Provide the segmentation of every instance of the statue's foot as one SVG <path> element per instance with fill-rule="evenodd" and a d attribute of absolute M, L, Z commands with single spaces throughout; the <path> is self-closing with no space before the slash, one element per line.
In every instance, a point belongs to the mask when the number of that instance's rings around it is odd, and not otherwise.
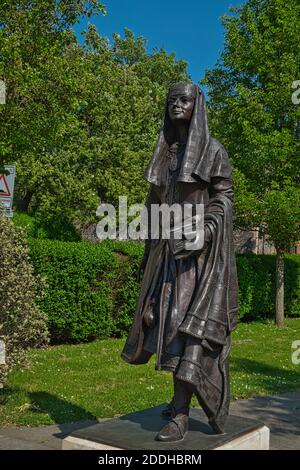
<path fill-rule="evenodd" d="M 174 406 L 171 402 L 166 405 L 166 406 L 161 412 L 161 416 L 165 418 L 169 419 L 176 416 L 176 411 Z"/>
<path fill-rule="evenodd" d="M 157 435 L 155 439 L 162 442 L 173 442 L 182 440 L 185 436 L 188 430 L 189 417 L 184 414 L 178 414 L 176 417 L 172 418 L 168 424 L 164 426 L 161 430 Z"/>

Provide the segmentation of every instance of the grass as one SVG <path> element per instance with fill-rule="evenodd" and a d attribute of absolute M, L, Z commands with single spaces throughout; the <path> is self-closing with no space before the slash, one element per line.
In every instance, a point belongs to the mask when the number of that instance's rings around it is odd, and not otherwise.
<path fill-rule="evenodd" d="M 94 341 L 88 344 L 56 346 L 47 349 L 30 351 L 31 367 L 24 369 L 16 369 L 10 374 L 7 388 L 0 391 L 0 425 L 26 425 L 33 426 L 76 421 L 95 418 L 112 417 L 159 404 L 171 398 L 172 382 L 171 373 L 155 371 L 153 358 L 147 365 L 137 366 L 128 365 L 120 359 L 120 352 L 125 340 L 111 340 Z M 269 395 L 300 388 L 300 365 L 293 365 L 291 359 L 291 345 L 293 341 L 300 339 L 300 318 L 286 320 L 286 327 L 279 330 L 271 323 L 262 323 L 240 324 L 233 336 L 233 345 L 231 359 L 231 391 L 233 399 L 249 397 L 255 395 Z"/>

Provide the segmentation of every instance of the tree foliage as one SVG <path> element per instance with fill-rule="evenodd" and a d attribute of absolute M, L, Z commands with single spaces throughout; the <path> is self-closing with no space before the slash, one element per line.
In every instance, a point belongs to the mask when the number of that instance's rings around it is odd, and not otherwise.
<path fill-rule="evenodd" d="M 84 222 L 94 219 L 99 200 L 116 203 L 118 195 L 127 195 L 130 202 L 141 202 L 145 196 L 146 186 L 140 183 L 145 166 L 150 157 L 161 121 L 165 92 L 172 82 L 187 78 L 186 63 L 160 49 L 148 54 L 146 47 L 146 40 L 125 29 L 124 39 L 115 34 L 113 44 L 99 34 L 90 23 L 81 44 L 71 28 L 81 16 L 104 12 L 104 6 L 96 1 L 58 1 L 51 0 L 15 2 L 11 0 L 0 7 L 0 79 L 4 79 L 7 85 L 7 104 L 0 109 L 1 128 L 0 153 L 4 162 L 17 165 L 17 196 L 19 209 L 33 211 L 49 223 L 64 219 Z"/>
<path fill-rule="evenodd" d="M 205 80 L 209 89 L 212 128 L 227 147 L 235 167 L 247 184 L 246 196 L 253 195 L 259 214 L 253 212 L 252 226 L 256 225 L 259 218 L 266 226 L 266 230 L 277 247 L 287 248 L 295 242 L 299 236 L 299 197 L 300 129 L 299 125 L 300 107 L 292 103 L 292 84 L 300 75 L 300 45 L 298 40 L 300 32 L 300 3 L 296 0 L 249 0 L 242 7 L 233 9 L 234 15 L 222 17 L 225 28 L 225 47 L 216 68 L 207 72 Z M 294 216 L 284 218 L 282 212 L 283 204 L 288 212 Z M 280 206 L 280 210 L 274 212 L 274 204 Z M 247 226 L 250 221 L 245 217 Z"/>
<path fill-rule="evenodd" d="M 300 237 L 300 191 L 299 187 L 300 149 L 300 106 L 292 102 L 292 85 L 300 76 L 300 5 L 298 0 L 248 0 L 245 4 L 232 10 L 233 14 L 224 16 L 223 21 L 225 29 L 225 47 L 216 67 L 206 73 L 205 82 L 208 87 L 210 99 L 211 123 L 215 133 L 228 149 L 235 169 L 237 186 L 236 211 L 238 225 L 246 228 L 262 226 L 275 245 L 278 253 L 289 249 Z"/>

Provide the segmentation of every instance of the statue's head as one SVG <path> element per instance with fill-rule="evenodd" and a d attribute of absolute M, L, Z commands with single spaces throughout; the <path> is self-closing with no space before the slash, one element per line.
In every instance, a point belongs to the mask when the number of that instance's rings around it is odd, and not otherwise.
<path fill-rule="evenodd" d="M 169 147 L 179 138 L 187 136 L 185 150 L 180 170 L 179 181 L 184 182 L 196 182 L 198 177 L 208 182 L 210 168 L 208 160 L 209 156 L 208 150 L 210 141 L 205 102 L 205 98 L 203 93 L 196 84 L 185 82 L 174 83 L 170 88 L 166 101 L 166 105 L 163 123 L 155 151 L 145 173 L 145 179 L 151 183 L 160 186 L 165 184 L 163 173 L 166 153 Z M 183 129 L 183 134 L 179 135 Z"/>
<path fill-rule="evenodd" d="M 173 125 L 180 125 L 189 123 L 191 119 L 193 112 L 196 97 L 198 89 L 197 86 L 191 83 L 179 82 L 172 85 L 169 91 L 167 102 L 168 115 Z"/>

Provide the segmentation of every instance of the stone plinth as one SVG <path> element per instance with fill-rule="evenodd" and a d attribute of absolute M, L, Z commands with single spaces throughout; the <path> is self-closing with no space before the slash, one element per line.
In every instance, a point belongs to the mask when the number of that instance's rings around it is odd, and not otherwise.
<path fill-rule="evenodd" d="M 157 407 L 144 410 L 109 420 L 104 421 L 88 427 L 76 430 L 63 440 L 63 450 L 70 450 L 153 450 L 269 450 L 269 429 L 261 422 L 232 415 L 228 418 L 224 435 L 215 435 L 208 424 L 204 413 L 196 409 L 192 409 L 190 413 L 190 429 L 183 440 L 173 443 L 164 443 L 155 441 L 155 437 L 159 430 L 168 422 L 159 415 L 165 404 Z"/>

